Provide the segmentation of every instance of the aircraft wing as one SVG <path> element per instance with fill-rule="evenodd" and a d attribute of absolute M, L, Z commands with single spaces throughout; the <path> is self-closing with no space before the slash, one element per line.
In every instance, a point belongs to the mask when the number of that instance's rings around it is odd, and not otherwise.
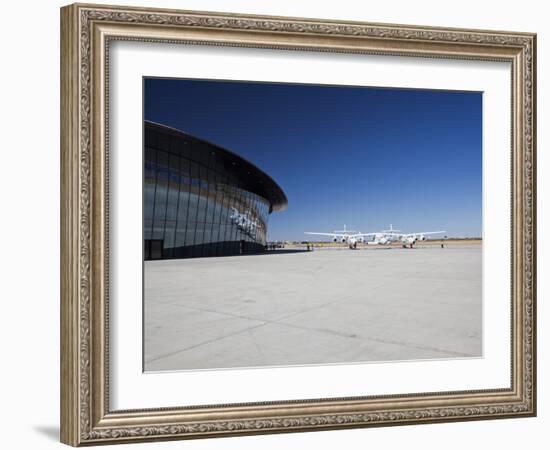
<path fill-rule="evenodd" d="M 416 236 L 428 235 L 444 233 L 447 231 L 430 231 L 428 232 L 424 232 L 404 233 L 381 233 L 386 236 L 390 236 L 398 238 Z"/>
<path fill-rule="evenodd" d="M 335 237 L 343 237 L 347 236 L 347 235 L 336 233 L 330 233 L 312 232 L 304 232 L 305 234 L 316 235 L 326 236 Z"/>
<path fill-rule="evenodd" d="M 345 234 L 339 233 L 331 233 L 311 232 L 304 232 L 305 234 L 316 235 L 335 237 L 341 237 L 339 238 L 348 237 L 360 237 L 377 235 L 381 234 L 380 232 L 362 233 L 355 233 L 351 234 L 349 233 Z"/>
<path fill-rule="evenodd" d="M 410 234 L 419 235 L 426 235 L 435 234 L 444 233 L 447 231 L 431 231 L 429 232 L 420 232 L 412 233 Z"/>

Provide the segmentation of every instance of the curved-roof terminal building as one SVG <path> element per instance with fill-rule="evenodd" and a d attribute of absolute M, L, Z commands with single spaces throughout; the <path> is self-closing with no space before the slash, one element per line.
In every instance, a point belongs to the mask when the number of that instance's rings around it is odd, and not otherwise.
<path fill-rule="evenodd" d="M 228 150 L 175 129 L 151 122 L 144 121 L 144 182 L 143 205 L 144 229 L 144 256 L 145 260 L 234 255 L 265 251 L 268 217 L 272 211 L 283 211 L 287 206 L 286 195 L 273 179 L 253 164 Z"/>

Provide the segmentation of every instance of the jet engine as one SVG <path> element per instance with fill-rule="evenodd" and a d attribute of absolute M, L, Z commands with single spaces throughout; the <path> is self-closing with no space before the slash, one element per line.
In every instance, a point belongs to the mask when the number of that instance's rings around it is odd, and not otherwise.
<path fill-rule="evenodd" d="M 418 236 L 418 240 L 423 241 L 427 240 L 425 239 L 427 238 L 423 235 L 419 235 L 421 236 Z"/>
<path fill-rule="evenodd" d="M 341 242 L 344 243 L 346 242 L 346 238 L 344 237 L 345 238 L 341 238 Z"/>
<path fill-rule="evenodd" d="M 338 238 L 337 237 L 333 237 L 333 242 L 337 242 L 338 240 Z"/>

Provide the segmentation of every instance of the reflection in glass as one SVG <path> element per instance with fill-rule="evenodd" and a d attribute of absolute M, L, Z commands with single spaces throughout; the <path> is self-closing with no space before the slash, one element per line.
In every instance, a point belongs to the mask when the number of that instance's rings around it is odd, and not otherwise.
<path fill-rule="evenodd" d="M 255 166 L 229 151 L 186 134 L 161 125 L 145 122 L 143 214 L 145 259 L 161 259 L 227 255 L 260 252 L 265 250 L 268 217 L 272 210 L 284 210 L 287 202 L 285 194 L 271 178 Z"/>

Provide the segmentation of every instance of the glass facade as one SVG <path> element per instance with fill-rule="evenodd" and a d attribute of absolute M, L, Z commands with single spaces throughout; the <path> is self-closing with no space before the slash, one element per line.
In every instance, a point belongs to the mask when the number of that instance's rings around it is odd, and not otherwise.
<path fill-rule="evenodd" d="M 271 211 L 285 209 L 287 201 L 284 193 L 271 178 L 247 161 L 223 148 L 176 130 L 149 122 L 145 122 L 143 213 L 144 225 L 144 259 L 164 259 L 202 257 L 256 253 L 265 250 L 268 218 Z"/>

